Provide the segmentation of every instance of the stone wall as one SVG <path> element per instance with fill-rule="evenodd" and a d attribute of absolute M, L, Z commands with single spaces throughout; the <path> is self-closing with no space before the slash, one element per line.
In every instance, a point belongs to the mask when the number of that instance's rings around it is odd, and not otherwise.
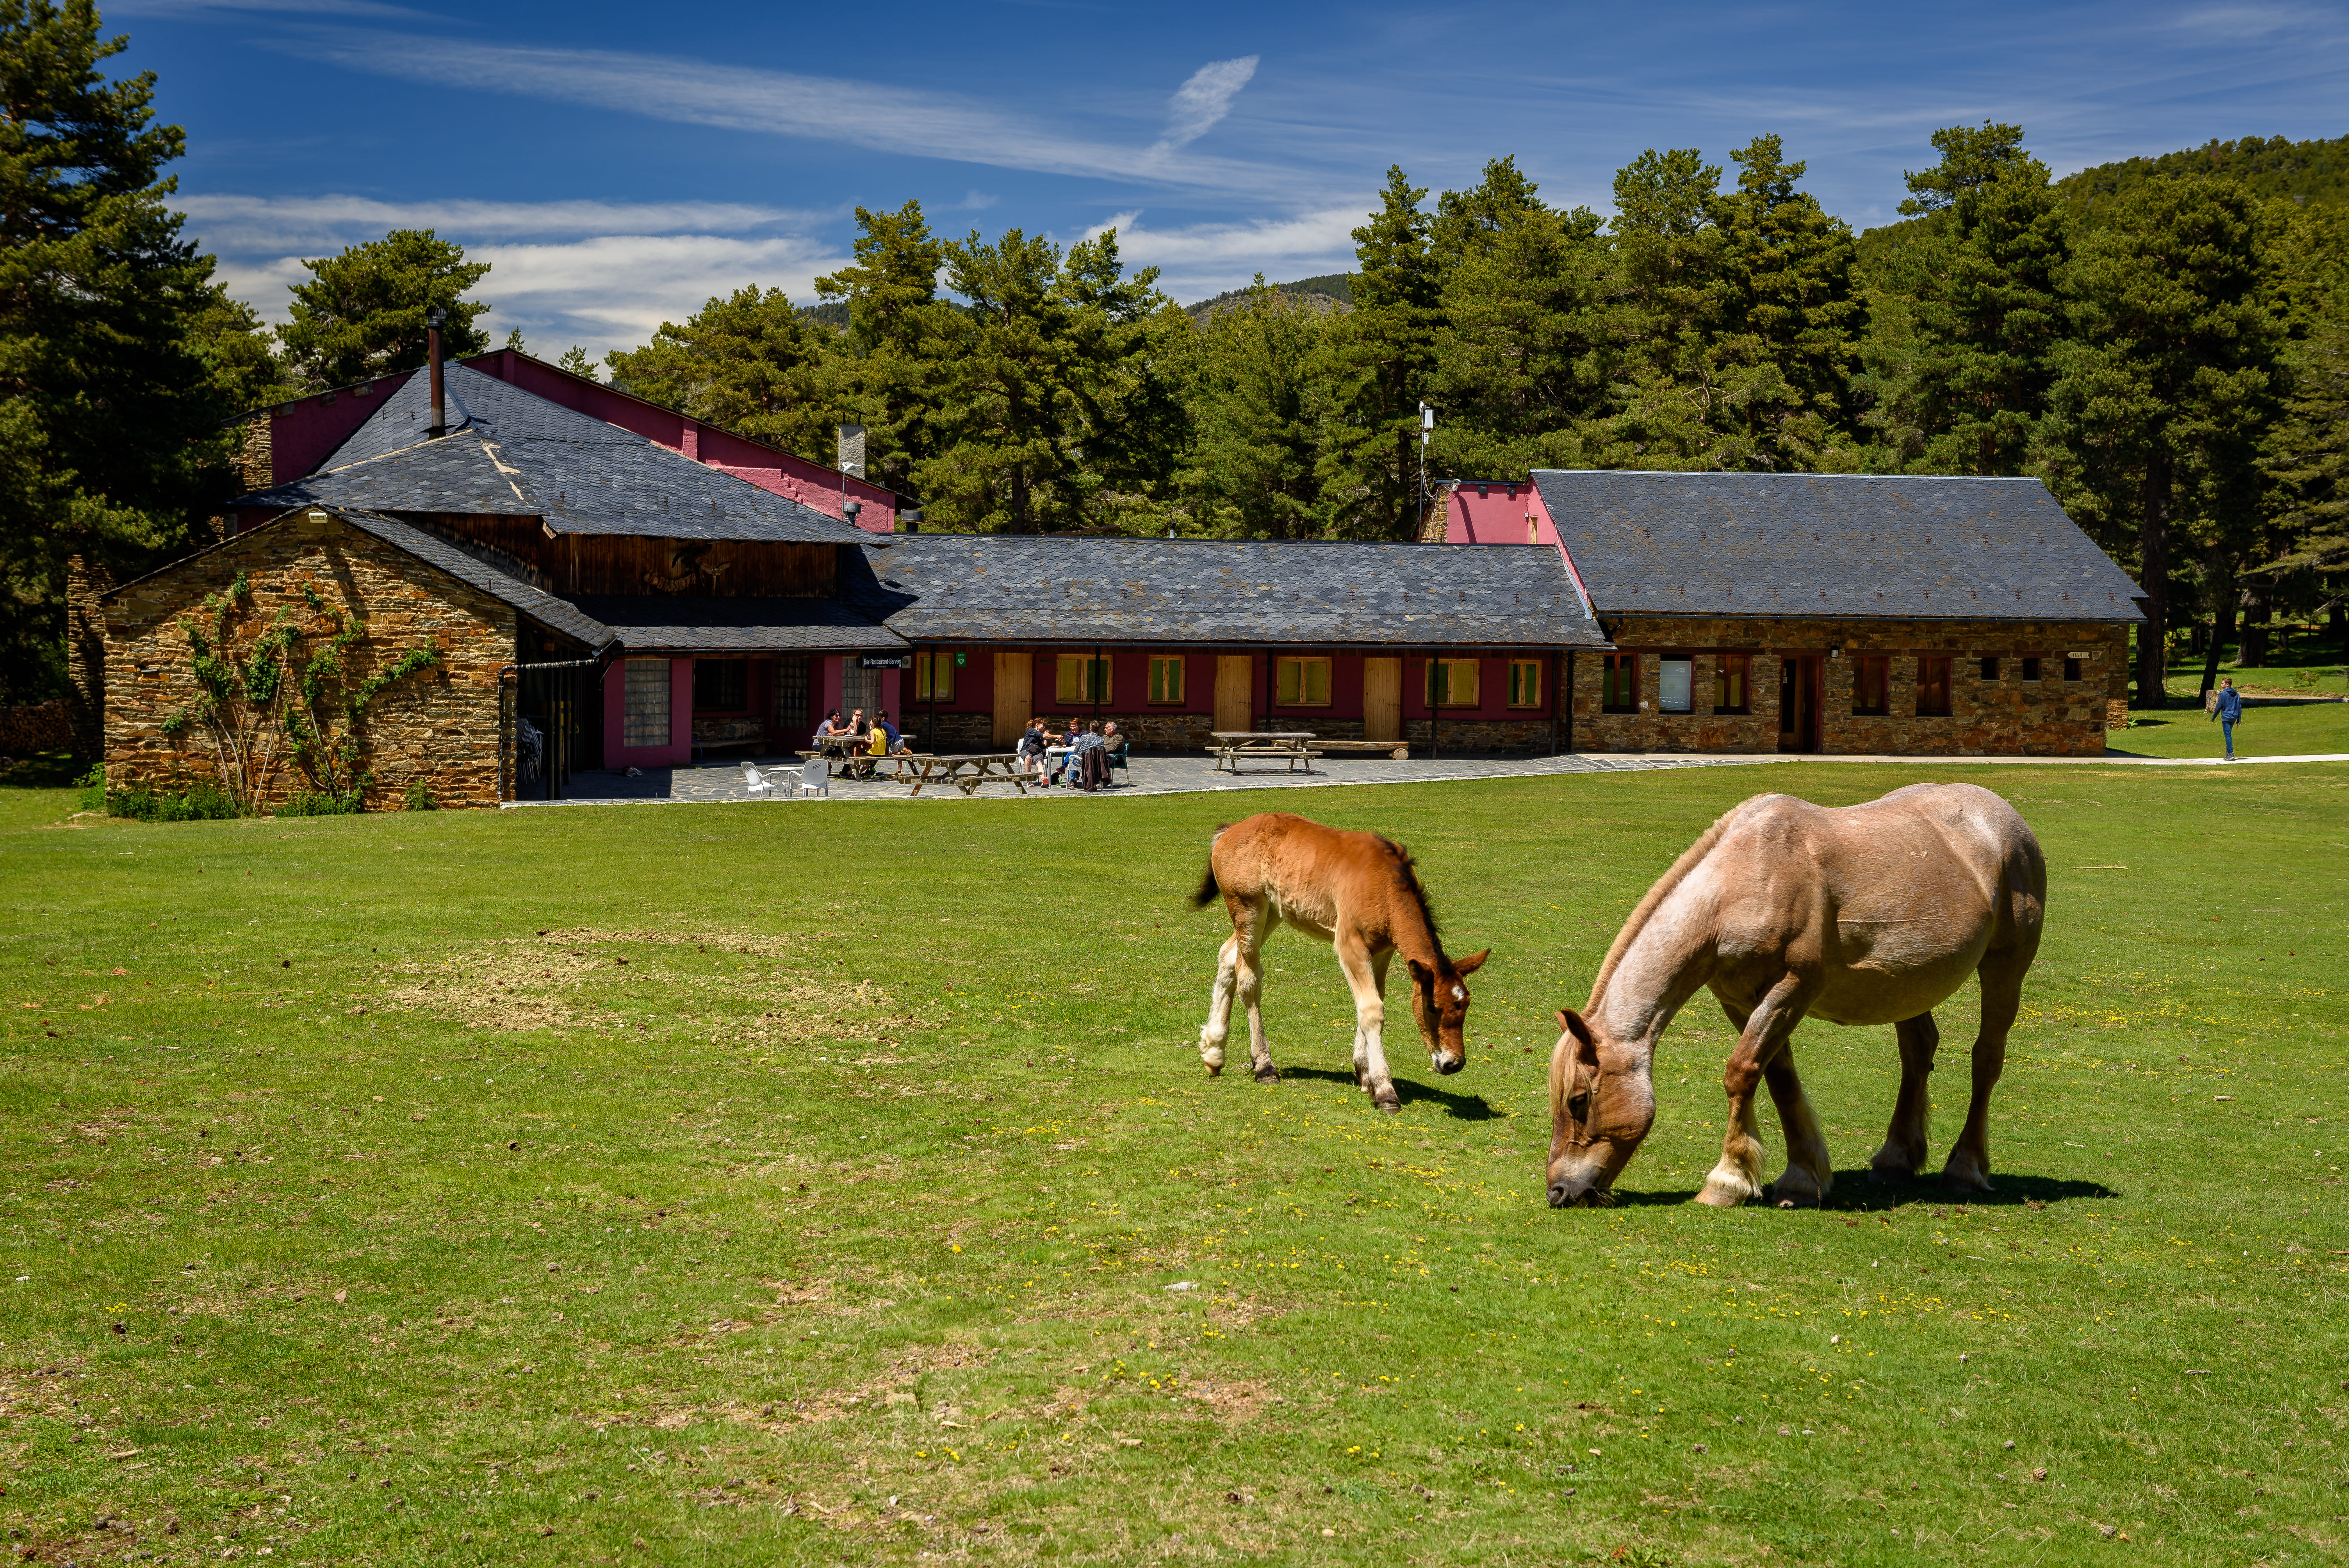
<path fill-rule="evenodd" d="M 1639 711 L 1604 714 L 1600 709 L 1602 655 L 1574 655 L 1572 747 L 1578 751 L 1774 752 L 1779 749 L 1781 659 L 1799 655 L 1822 658 L 1823 686 L 1818 750 L 1830 754 L 2089 756 L 2103 754 L 2110 703 L 2127 694 L 2127 625 L 2065 622 L 1885 620 L 1860 622 L 1625 617 L 1613 627 L 1618 648 L 1640 655 Z M 1750 711 L 1743 715 L 1715 712 L 1715 649 L 1751 655 Z M 1854 715 L 1855 658 L 1879 654 L 1889 657 L 1889 711 L 1882 716 Z M 1946 717 L 1917 716 L 1918 658 L 1930 655 L 1951 658 L 1951 713 Z M 1693 655 L 1693 711 L 1683 715 L 1659 712 L 1659 658 L 1665 654 Z M 2041 658 L 2042 679 L 2024 682 L 2020 660 L 2027 655 Z M 2064 680 L 2064 657 L 2084 653 L 2081 680 Z M 1980 659 L 2000 658 L 1998 679 L 1980 679 Z"/>
<path fill-rule="evenodd" d="M 248 575 L 253 607 L 236 624 L 250 628 L 282 607 L 306 618 L 304 586 L 367 625 L 367 638 L 346 658 L 355 679 L 428 642 L 440 650 L 440 662 L 385 689 L 367 711 L 364 765 L 375 775 L 366 800 L 370 809 L 397 808 L 411 783 L 421 781 L 443 806 L 488 806 L 499 799 L 501 718 L 498 671 L 516 655 L 516 619 L 512 608 L 336 518 L 298 512 L 115 592 L 105 600 L 107 657 L 106 758 L 109 785 L 174 789 L 213 776 L 212 755 L 194 725 L 176 737 L 164 733 L 165 721 L 197 696 L 181 615 L 202 616 L 205 595 L 227 589 L 241 570 Z M 281 766 L 267 795 L 273 804 L 309 788 L 298 771 Z"/>

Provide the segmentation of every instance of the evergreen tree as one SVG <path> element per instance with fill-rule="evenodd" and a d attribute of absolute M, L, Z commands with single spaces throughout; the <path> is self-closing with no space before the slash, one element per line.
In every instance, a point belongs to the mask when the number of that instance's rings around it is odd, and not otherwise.
<path fill-rule="evenodd" d="M 127 40 L 101 38 L 90 0 L 0 0 L 0 665 L 10 696 L 20 701 L 65 688 L 73 710 L 77 750 L 95 754 L 103 720 L 103 637 L 94 596 L 112 580 L 183 545 L 205 502 L 232 484 L 217 425 L 224 413 L 211 366 L 192 341 L 201 321 L 219 304 L 209 258 L 198 254 L 165 202 L 176 186 L 161 170 L 183 150 L 181 129 L 152 123 L 153 73 L 111 80 L 98 69 Z"/>
<path fill-rule="evenodd" d="M 448 314 L 441 330 L 444 357 L 458 358 L 486 352 L 491 339 L 473 324 L 488 304 L 460 297 L 492 270 L 487 263 L 466 263 L 462 247 L 427 230 L 391 230 L 383 240 L 349 247 L 336 256 L 302 262 L 312 279 L 291 286 L 290 322 L 279 331 L 292 366 L 315 389 L 374 379 L 422 366 L 428 357 L 428 310 L 437 304 Z"/>
<path fill-rule="evenodd" d="M 1181 480 L 1200 528 L 1210 533 L 1247 538 L 1296 539 L 1318 534 L 1322 509 L 1317 471 L 1334 317 L 1267 286 L 1260 273 L 1248 296 L 1214 310 L 1198 325 L 1188 358 L 1185 397 L 1196 435 Z"/>
<path fill-rule="evenodd" d="M 841 353 L 833 356 L 836 394 L 853 407 L 856 421 L 866 426 L 867 472 L 875 481 L 899 490 L 910 489 L 912 469 L 936 449 L 931 428 L 937 404 L 936 374 L 942 346 L 955 325 L 953 309 L 936 299 L 937 276 L 945 263 L 945 248 L 929 232 L 918 201 L 910 201 L 894 213 L 855 209 L 858 230 L 852 265 L 814 281 L 819 297 L 849 304 L 849 325 Z"/>
<path fill-rule="evenodd" d="M 664 323 L 648 346 L 606 356 L 613 385 L 633 394 L 828 466 L 837 459 L 836 429 L 841 411 L 827 396 L 822 358 L 826 335 L 800 315 L 781 289 L 763 290 L 753 284 L 725 298 L 713 298 L 684 324 Z"/>
<path fill-rule="evenodd" d="M 2163 707 L 2173 547 L 2179 540 L 2237 553 L 2257 521 L 2257 456 L 2273 413 L 2282 336 L 2265 295 L 2257 207 L 2240 188 L 2223 183 L 2148 185 L 2116 204 L 2108 224 L 2083 236 L 2062 282 L 2071 317 L 2069 336 L 2055 347 L 2043 462 L 2072 514 L 2118 555 L 2133 542 L 2147 620 L 2138 629 L 2137 679 L 2139 706 Z"/>
<path fill-rule="evenodd" d="M 1876 280 L 1878 289 L 1902 297 L 1905 309 L 1882 312 L 1865 353 L 1884 390 L 1874 421 L 1881 428 L 1902 427 L 1892 465 L 1929 473 L 2014 475 L 2023 472 L 2045 407 L 2054 346 L 2066 328 L 2056 283 L 2069 254 L 2068 219 L 2044 165 L 2023 150 L 2019 126 L 1990 123 L 1937 130 L 1931 139 L 1944 156 L 1936 167 L 1906 177 L 1911 194 L 1900 211 L 1933 218 L 1889 253 Z"/>
<path fill-rule="evenodd" d="M 1060 254 L 1050 242 L 1013 228 L 991 244 L 974 229 L 967 240 L 945 245 L 949 286 L 967 303 L 943 335 L 934 373 L 940 398 L 934 420 L 935 450 L 912 467 L 916 489 L 944 521 L 969 531 L 1031 533 L 1071 528 L 1082 521 L 1081 499 L 1072 482 L 1077 462 L 1067 437 L 1076 413 L 1069 392 L 1075 356 L 1070 307 L 1058 286 Z"/>
<path fill-rule="evenodd" d="M 1562 214 L 1537 206 L 1518 209 L 1467 246 L 1446 277 L 1433 398 L 1444 410 L 1431 450 L 1432 459 L 1446 475 L 1521 480 L 1535 468 L 1582 466 L 1587 461 L 1581 428 L 1605 412 L 1615 346 L 1607 296 L 1610 264 L 1598 216 L 1582 208 Z"/>
<path fill-rule="evenodd" d="M 1538 198 L 1538 187 L 1516 168 L 1513 155 L 1487 161 L 1480 184 L 1466 192 L 1444 191 L 1438 197 L 1436 211 L 1429 225 L 1428 247 L 1442 287 L 1454 269 L 1473 256 L 1488 254 L 1505 235 L 1528 217 L 1549 211 Z"/>
<path fill-rule="evenodd" d="M 1426 191 L 1410 185 L 1400 167 L 1390 167 L 1380 209 L 1354 234 L 1358 264 L 1352 289 L 1353 308 L 1336 329 L 1330 418 L 1318 474 L 1328 532 L 1345 537 L 1410 539 L 1417 533 L 1422 501 L 1417 439 L 1420 401 L 1431 388 L 1440 312 L 1440 283 L 1429 243 L 1430 219 L 1419 210 Z"/>
<path fill-rule="evenodd" d="M 1162 500 L 1188 438 L 1189 421 L 1181 399 L 1180 345 L 1191 335 L 1188 320 L 1156 289 L 1157 268 L 1125 275 L 1114 229 L 1071 247 L 1061 264 L 1056 289 L 1067 315 L 1067 397 L 1073 420 L 1070 438 L 1077 443 L 1081 490 L 1088 497 L 1122 497 L 1129 507 Z"/>

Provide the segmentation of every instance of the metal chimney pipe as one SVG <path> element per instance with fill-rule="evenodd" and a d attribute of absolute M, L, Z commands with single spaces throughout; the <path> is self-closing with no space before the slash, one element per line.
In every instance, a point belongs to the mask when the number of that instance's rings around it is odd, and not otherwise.
<path fill-rule="evenodd" d="M 445 308 L 434 304 L 427 312 L 431 421 L 427 433 L 429 438 L 437 438 L 446 434 L 447 428 L 442 356 L 441 328 L 446 317 Z"/>

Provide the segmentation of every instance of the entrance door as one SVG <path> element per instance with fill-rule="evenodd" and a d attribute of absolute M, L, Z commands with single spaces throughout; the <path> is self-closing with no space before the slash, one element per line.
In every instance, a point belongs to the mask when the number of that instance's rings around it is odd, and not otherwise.
<path fill-rule="evenodd" d="M 1820 747 L 1820 660 L 1813 655 L 1783 658 L 1780 694 L 1779 750 L 1783 752 L 1816 753 Z"/>
<path fill-rule="evenodd" d="M 1026 652 L 997 652 L 993 655 L 993 746 L 1008 750 L 1017 743 L 1034 710 L 1033 655 Z"/>
<path fill-rule="evenodd" d="M 1367 657 L 1363 665 L 1363 738 L 1375 741 L 1402 740 L 1402 660 L 1397 657 Z"/>
<path fill-rule="evenodd" d="M 1253 658 L 1248 655 L 1222 655 L 1217 657 L 1215 709 L 1215 729 L 1224 732 L 1247 732 L 1254 728 L 1253 698 Z"/>

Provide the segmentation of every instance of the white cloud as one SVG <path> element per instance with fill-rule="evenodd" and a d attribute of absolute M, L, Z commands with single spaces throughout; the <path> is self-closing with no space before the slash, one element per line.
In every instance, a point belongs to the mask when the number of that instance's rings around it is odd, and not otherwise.
<path fill-rule="evenodd" d="M 1063 131 L 959 96 L 818 76 L 722 65 L 661 56 L 491 45 L 442 37 L 368 33 L 272 40 L 271 47 L 351 69 L 429 84 L 437 88 L 517 94 L 626 110 L 682 123 L 840 142 L 888 152 L 1038 171 L 1239 189 L 1287 183 L 1295 176 L 1274 166 L 1177 155 L 1164 147 L 1124 147 Z"/>
<path fill-rule="evenodd" d="M 833 215 L 749 204 L 699 201 L 627 203 L 580 201 L 530 202 L 463 200 L 396 202 L 353 195 L 281 197 L 197 193 L 180 197 L 175 204 L 189 215 L 193 231 L 210 242 L 242 250 L 336 246 L 380 235 L 391 228 L 427 229 L 468 236 L 505 237 L 652 234 L 689 231 L 739 232 L 786 222 L 811 223 Z"/>
<path fill-rule="evenodd" d="M 1210 222 L 1162 230 L 1143 226 L 1140 210 L 1120 213 L 1085 232 L 1088 240 L 1113 227 L 1117 232 L 1121 256 L 1130 267 L 1154 265 L 1162 269 L 1161 286 L 1181 300 L 1208 295 L 1248 283 L 1259 269 L 1273 282 L 1290 281 L 1293 277 L 1350 270 L 1354 263 L 1351 230 L 1364 222 L 1369 198 L 1282 217 L 1236 222 Z"/>
<path fill-rule="evenodd" d="M 1169 150 L 1189 144 L 1225 118 L 1235 98 L 1253 77 L 1260 57 L 1253 55 L 1202 66 L 1173 96 L 1167 130 L 1157 147 Z"/>

